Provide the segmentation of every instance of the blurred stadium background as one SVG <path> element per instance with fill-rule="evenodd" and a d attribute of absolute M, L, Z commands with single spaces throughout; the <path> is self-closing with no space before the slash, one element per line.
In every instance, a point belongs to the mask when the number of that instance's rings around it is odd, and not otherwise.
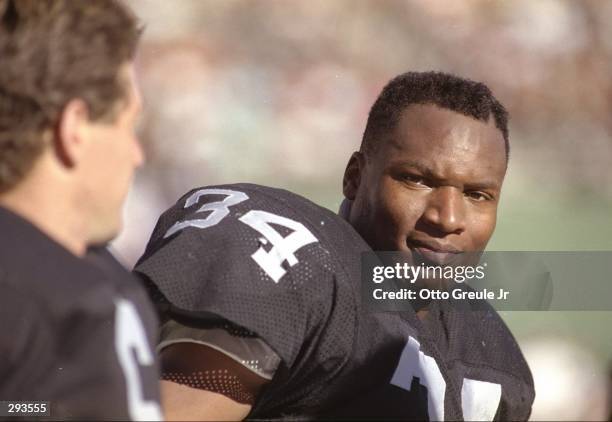
<path fill-rule="evenodd" d="M 358 147 L 369 109 L 381 88 L 391 77 L 408 70 L 442 70 L 486 82 L 510 111 L 512 153 L 496 233 L 490 244 L 490 250 L 612 250 L 612 25 L 612 1 L 519 0 L 509 1 L 477 0 L 464 1 L 318 0 L 136 0 L 128 1 L 146 26 L 138 65 L 146 109 L 139 129 L 149 162 L 139 173 L 126 207 L 126 229 L 113 246 L 126 265 L 132 265 L 141 253 L 159 213 L 190 188 L 200 185 L 248 181 L 291 189 L 335 211 L 341 200 L 341 176 L 350 153 Z M 502 313 L 521 343 L 535 372 L 537 395 L 533 419 L 607 419 L 609 415 L 609 366 L 612 356 L 612 316 L 610 312 L 506 312 Z"/>

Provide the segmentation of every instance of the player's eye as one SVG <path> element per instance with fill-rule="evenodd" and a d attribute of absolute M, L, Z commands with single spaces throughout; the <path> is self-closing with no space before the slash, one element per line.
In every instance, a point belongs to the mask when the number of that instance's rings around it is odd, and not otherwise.
<path fill-rule="evenodd" d="M 466 197 L 467 197 L 477 202 L 488 201 L 493 199 L 493 197 L 489 194 L 485 192 L 479 191 L 467 191 L 469 192 L 465 192 Z"/>
<path fill-rule="evenodd" d="M 428 187 L 428 184 L 426 179 L 422 176 L 417 175 L 413 174 L 403 174 L 401 177 L 404 182 L 410 185 L 420 187 Z"/>

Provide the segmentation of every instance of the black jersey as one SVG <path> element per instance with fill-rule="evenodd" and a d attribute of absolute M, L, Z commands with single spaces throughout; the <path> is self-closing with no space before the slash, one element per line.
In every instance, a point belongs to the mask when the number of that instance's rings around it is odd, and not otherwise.
<path fill-rule="evenodd" d="M 482 400 L 499 403 L 494 408 L 490 408 L 486 414 L 494 413 L 494 420 L 528 420 L 535 395 L 534 383 L 530 369 L 514 337 L 500 316 L 486 301 L 480 300 L 465 301 L 441 300 L 432 302 L 429 307 L 429 315 L 419 327 L 419 336 L 435 344 L 440 357 L 449 365 L 450 370 L 447 375 L 462 386 L 462 397 L 474 390 L 481 395 Z M 482 420 L 482 406 L 478 403 L 473 403 L 463 400 L 462 404 L 464 417 L 468 420 Z"/>
<path fill-rule="evenodd" d="M 272 380 L 258 396 L 249 418 L 351 418 L 419 420 L 462 419 L 462 401 L 475 408 L 480 403 L 477 396 L 492 391 L 485 399 L 495 400 L 496 389 L 485 383 L 470 383 L 467 390 L 462 377 L 454 377 L 455 362 L 445 362 L 431 335 L 420 337 L 421 326 L 414 312 L 390 313 L 372 313 L 365 308 L 360 297 L 360 254 L 371 250 L 348 223 L 335 214 L 299 196 L 286 191 L 249 184 L 237 184 L 193 189 L 161 216 L 145 252 L 134 270 L 149 282 L 154 299 L 158 302 L 163 316 L 226 321 L 247 330 L 265 341 L 282 360 Z M 500 397 L 495 403 L 485 406 L 491 419 L 496 415 Z"/>
<path fill-rule="evenodd" d="M 142 287 L 105 249 L 94 251 L 84 260 L 76 257 L 29 223 L 6 209 L 0 208 L 0 357 L 0 400 L 15 401 L 49 401 L 51 418 L 69 419 L 126 420 L 157 420 L 161 418 L 159 402 L 158 371 L 152 346 L 156 340 L 157 317 Z"/>

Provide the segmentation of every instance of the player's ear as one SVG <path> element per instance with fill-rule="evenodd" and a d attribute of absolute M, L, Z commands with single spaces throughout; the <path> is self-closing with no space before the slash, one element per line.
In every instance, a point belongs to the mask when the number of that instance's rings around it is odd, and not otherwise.
<path fill-rule="evenodd" d="M 357 151 L 353 153 L 348 162 L 344 173 L 343 184 L 343 193 L 346 198 L 351 201 L 355 199 L 360 184 L 365 163 L 365 157 L 361 152 Z"/>
<path fill-rule="evenodd" d="M 58 158 L 66 167 L 74 167 L 84 152 L 86 143 L 88 140 L 90 126 L 89 111 L 87 104 L 81 99 L 71 99 L 64 107 L 61 112 L 55 131 L 55 148 Z"/>

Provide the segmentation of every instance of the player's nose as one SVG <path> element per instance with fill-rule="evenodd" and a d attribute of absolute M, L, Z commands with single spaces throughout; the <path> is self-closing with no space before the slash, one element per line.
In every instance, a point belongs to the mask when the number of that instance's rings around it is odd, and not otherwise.
<path fill-rule="evenodd" d="M 450 234 L 460 234 L 465 230 L 466 220 L 464 198 L 462 191 L 454 187 L 445 186 L 437 188 L 429 195 L 429 199 L 422 218 L 423 222 L 428 226 L 436 231 L 438 236 L 444 236 Z"/>

